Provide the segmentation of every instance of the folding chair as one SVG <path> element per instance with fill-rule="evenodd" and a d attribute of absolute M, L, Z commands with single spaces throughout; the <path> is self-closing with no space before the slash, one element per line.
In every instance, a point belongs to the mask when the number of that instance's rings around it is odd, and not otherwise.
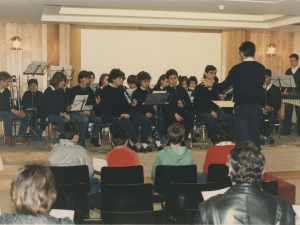
<path fill-rule="evenodd" d="M 103 223 L 106 224 L 164 224 L 163 215 L 163 210 L 159 210 L 157 211 L 153 211 L 133 212 L 109 212 L 103 213 Z"/>
<path fill-rule="evenodd" d="M 165 207 L 165 211 L 167 212 L 168 216 L 172 221 L 172 223 L 185 223 L 185 211 L 188 209 L 198 210 L 198 204 L 204 201 L 202 194 L 202 191 L 209 191 L 221 189 L 218 184 L 210 183 L 195 184 L 185 183 L 170 183 L 168 189 L 168 193 L 166 198 Z"/>
<path fill-rule="evenodd" d="M 152 211 L 153 209 L 152 195 L 153 189 L 153 184 L 137 184 L 117 185 L 113 184 L 111 185 L 104 185 L 101 190 L 102 194 L 102 201 L 101 214 L 107 212 L 131 212 Z"/>
<path fill-rule="evenodd" d="M 228 176 L 229 170 L 229 168 L 224 164 L 212 164 L 208 166 L 207 182 L 210 182 L 218 184 L 223 188 L 232 186 L 232 183 L 230 177 Z"/>
<path fill-rule="evenodd" d="M 167 196 L 168 187 L 171 182 L 180 183 L 197 183 L 197 166 L 195 165 L 173 166 L 170 166 L 160 165 L 156 167 L 155 176 L 154 187 L 154 191 L 158 193 L 160 197 L 158 197 L 154 196 L 154 202 L 158 202 L 159 203 L 164 201 L 166 196 Z"/>

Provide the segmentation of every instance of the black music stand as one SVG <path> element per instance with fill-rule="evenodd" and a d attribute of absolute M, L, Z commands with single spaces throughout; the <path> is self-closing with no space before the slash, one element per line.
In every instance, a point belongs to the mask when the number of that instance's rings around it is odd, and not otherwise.
<path fill-rule="evenodd" d="M 72 68 L 72 66 L 55 66 L 51 65 L 50 71 L 50 75 L 48 79 L 49 80 L 51 80 L 53 76 L 56 72 L 62 72 L 66 75 L 67 79 L 68 80 L 72 80 L 74 71 Z"/>
<path fill-rule="evenodd" d="M 294 91 L 290 94 L 295 95 L 295 96 L 299 94 L 295 91 L 294 87 L 296 87 L 296 86 L 293 75 L 273 75 L 271 78 L 271 84 L 276 86 L 280 88 L 292 88 L 293 90 Z M 279 132 L 278 143 L 280 146 L 281 142 L 281 121 L 281 108 L 280 108 L 278 117 L 279 121 Z M 291 140 L 295 141 L 295 139 L 294 139 L 288 135 L 287 135 Z"/>
<path fill-rule="evenodd" d="M 49 66 L 50 62 L 42 61 L 32 61 L 27 67 L 25 71 L 24 70 L 23 75 L 27 75 L 27 80 L 29 80 L 28 75 L 32 75 L 33 78 L 35 78 L 35 75 L 44 75 L 47 70 L 48 66 Z M 35 105 L 34 107 L 33 100 L 34 92 L 32 92 L 31 101 L 31 110 L 29 111 L 31 115 L 31 118 L 33 118 L 35 118 L 32 116 L 35 109 L 37 115 L 37 109 Z M 38 140 L 41 140 L 38 136 L 36 132 L 36 130 L 33 126 L 33 122 L 32 119 L 31 120 L 30 127 L 30 131 L 34 133 L 33 141 L 35 142 L 35 139 L 37 136 Z"/>
<path fill-rule="evenodd" d="M 148 94 L 145 99 L 145 103 L 144 101 L 143 105 L 156 105 L 156 107 L 159 103 L 161 105 L 165 104 L 169 104 L 172 98 L 173 94 L 165 93 L 151 93 L 153 94 Z M 162 139 L 159 135 L 157 131 L 157 125 L 158 111 L 158 107 L 156 110 L 156 127 L 155 138 L 157 138 L 162 144 L 164 143 Z M 147 153 L 146 151 L 145 154 Z"/>

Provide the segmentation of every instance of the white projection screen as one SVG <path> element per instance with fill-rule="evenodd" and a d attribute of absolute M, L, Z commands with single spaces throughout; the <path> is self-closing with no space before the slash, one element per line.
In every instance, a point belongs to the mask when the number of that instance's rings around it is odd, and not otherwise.
<path fill-rule="evenodd" d="M 152 77 L 151 85 L 155 84 L 160 75 L 164 74 L 169 69 L 176 69 L 179 75 L 188 76 L 196 76 L 198 80 L 202 77 L 206 65 L 214 65 L 218 70 L 217 76 L 220 77 L 221 55 L 221 33 L 174 32 L 152 31 L 105 30 L 82 29 L 81 36 L 81 66 L 82 70 L 94 71 L 96 78 L 95 82 L 98 82 L 99 78 L 102 73 L 109 73 L 111 69 L 118 68 L 122 70 L 127 77 L 132 74 L 136 75 L 141 71 L 147 71 Z M 125 86 L 128 83 L 124 82 Z"/>

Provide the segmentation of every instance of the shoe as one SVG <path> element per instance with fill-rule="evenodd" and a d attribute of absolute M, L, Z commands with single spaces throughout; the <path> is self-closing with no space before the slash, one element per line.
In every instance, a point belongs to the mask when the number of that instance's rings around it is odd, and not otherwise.
<path fill-rule="evenodd" d="M 153 151 L 152 148 L 151 149 L 148 145 L 145 149 L 143 146 L 137 151 L 144 153 L 151 152 Z"/>
<path fill-rule="evenodd" d="M 192 136 L 192 141 L 193 143 L 197 143 L 198 141 L 193 137 Z"/>
<path fill-rule="evenodd" d="M 156 150 L 160 151 L 164 149 L 162 145 L 158 146 L 157 146 L 155 142 L 154 146 L 158 149 Z"/>
<path fill-rule="evenodd" d="M 138 152 L 138 150 L 135 145 L 133 146 L 132 146 L 128 144 L 128 147 L 132 150 L 136 152 Z"/>
<path fill-rule="evenodd" d="M 59 138 L 53 137 L 51 144 L 52 146 L 53 147 L 57 146 L 59 142 Z"/>
<path fill-rule="evenodd" d="M 265 144 L 266 140 L 263 136 L 260 140 L 260 144 L 263 145 Z"/>
<path fill-rule="evenodd" d="M 5 141 L 5 145 L 8 147 L 12 147 L 13 145 L 12 138 L 6 138 Z"/>
<path fill-rule="evenodd" d="M 268 142 L 271 146 L 272 145 L 275 143 L 275 140 L 270 136 L 269 135 Z"/>
<path fill-rule="evenodd" d="M 96 147 L 100 147 L 100 145 L 98 141 L 98 138 L 96 138 L 92 137 L 91 141 L 91 145 L 92 144 Z"/>
<path fill-rule="evenodd" d="M 20 136 L 19 139 L 16 140 L 16 144 L 20 144 L 27 145 L 28 143 L 26 139 L 22 136 Z"/>

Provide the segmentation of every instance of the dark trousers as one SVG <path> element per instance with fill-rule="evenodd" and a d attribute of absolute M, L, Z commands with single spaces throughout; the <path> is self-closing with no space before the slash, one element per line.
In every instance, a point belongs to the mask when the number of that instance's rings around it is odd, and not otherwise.
<path fill-rule="evenodd" d="M 260 147 L 260 134 L 261 112 L 261 108 L 260 104 L 247 104 L 243 105 L 239 105 L 234 107 L 234 124 L 236 140 L 236 143 L 239 143 L 243 141 L 249 140 L 253 142 L 259 149 Z"/>
<path fill-rule="evenodd" d="M 278 112 L 274 112 L 275 111 L 271 112 L 267 112 L 269 113 L 266 115 L 263 114 L 262 116 L 261 125 L 261 134 L 266 137 L 269 137 L 273 130 L 274 126 L 275 123 L 278 116 Z M 267 122 L 265 121 L 266 119 L 268 120 Z"/>
<path fill-rule="evenodd" d="M 136 114 L 130 116 L 130 118 L 128 119 L 120 119 L 119 116 L 108 113 L 107 114 L 101 115 L 101 119 L 102 123 L 110 123 L 115 124 L 127 131 L 129 138 L 134 144 L 138 142 L 138 140 L 134 130 L 138 130 L 139 122 L 139 116 L 137 117 L 133 116 Z M 132 126 L 137 126 L 137 128 L 135 127 Z"/>
<path fill-rule="evenodd" d="M 175 116 L 169 113 L 164 113 L 164 118 L 165 124 L 164 128 L 165 128 L 164 134 L 165 132 L 165 137 L 167 137 L 167 130 L 171 124 L 176 123 L 176 122 L 181 124 L 184 126 L 185 130 L 185 138 L 187 139 L 190 132 L 193 127 L 193 120 L 192 116 L 188 113 L 184 111 L 180 112 L 176 112 L 183 118 L 183 121 L 180 122 L 176 121 L 176 120 Z"/>
<path fill-rule="evenodd" d="M 151 130 L 151 125 L 152 125 L 156 126 L 156 117 L 155 113 L 151 118 L 148 118 L 144 115 L 139 113 L 140 119 L 141 132 L 140 130 L 141 142 L 143 143 L 147 143 L 148 141 L 148 137 Z M 161 138 L 162 138 L 163 132 L 164 122 L 163 118 L 159 115 L 158 114 L 157 121 L 157 126 L 156 129 L 160 137 Z"/>
<path fill-rule="evenodd" d="M 290 135 L 291 133 L 292 121 L 292 117 L 294 106 L 295 105 L 289 104 L 285 104 L 285 113 L 284 126 L 283 130 L 285 134 Z M 298 136 L 300 133 L 300 108 L 299 106 L 295 106 L 296 115 L 297 119 L 296 125 L 296 129 Z"/>

